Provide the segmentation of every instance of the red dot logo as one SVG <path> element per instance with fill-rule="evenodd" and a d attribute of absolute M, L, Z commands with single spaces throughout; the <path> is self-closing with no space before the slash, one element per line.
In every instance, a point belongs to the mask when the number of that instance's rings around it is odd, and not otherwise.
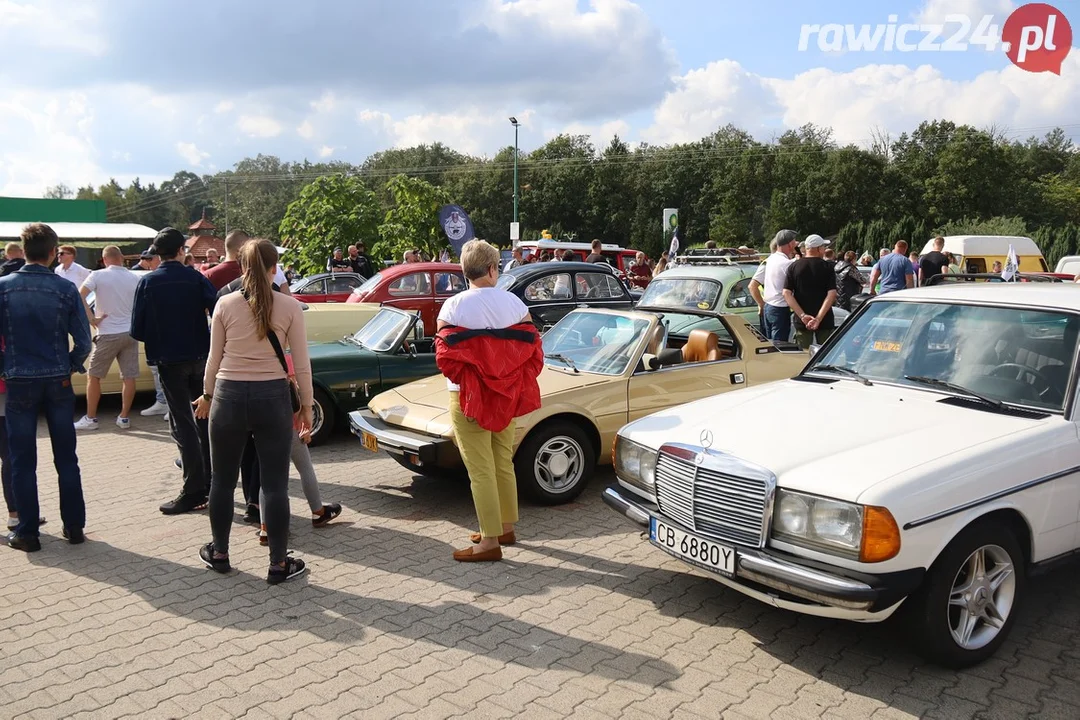
<path fill-rule="evenodd" d="M 1007 55 L 1011 62 L 1022 69 L 1031 72 L 1050 72 L 1059 75 L 1062 63 L 1070 51 L 1073 39 L 1071 25 L 1063 13 L 1053 6 L 1043 3 L 1031 3 L 1016 9 L 1006 21 L 1002 33 Z"/>

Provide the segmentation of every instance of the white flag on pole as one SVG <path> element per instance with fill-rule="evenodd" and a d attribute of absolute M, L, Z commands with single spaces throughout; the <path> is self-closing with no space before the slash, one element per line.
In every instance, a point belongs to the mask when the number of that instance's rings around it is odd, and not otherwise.
<path fill-rule="evenodd" d="M 1012 244 L 1010 244 L 1004 268 L 1002 272 L 1001 276 L 1004 281 L 1012 281 L 1018 273 L 1018 259 L 1016 255 L 1015 250 Z"/>
<path fill-rule="evenodd" d="M 674 230 L 671 242 L 669 248 L 669 260 L 674 260 L 677 254 L 680 244 L 678 234 L 678 230 L 677 226 Z"/>

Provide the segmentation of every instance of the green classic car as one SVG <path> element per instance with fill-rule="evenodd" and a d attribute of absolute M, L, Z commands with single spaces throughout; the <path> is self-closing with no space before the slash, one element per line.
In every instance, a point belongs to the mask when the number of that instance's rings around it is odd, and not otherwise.
<path fill-rule="evenodd" d="M 384 306 L 360 331 L 336 341 L 309 344 L 314 390 L 312 445 L 324 442 L 348 412 L 366 407 L 370 398 L 384 391 L 439 373 L 436 365 L 432 338 L 426 338 L 417 315 Z"/>

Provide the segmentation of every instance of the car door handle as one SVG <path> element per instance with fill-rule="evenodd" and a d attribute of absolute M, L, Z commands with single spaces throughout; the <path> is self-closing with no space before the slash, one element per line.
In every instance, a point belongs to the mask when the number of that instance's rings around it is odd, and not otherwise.
<path fill-rule="evenodd" d="M 577 306 L 579 308 L 589 308 L 590 306 L 589 304 L 585 303 L 578 303 Z"/>

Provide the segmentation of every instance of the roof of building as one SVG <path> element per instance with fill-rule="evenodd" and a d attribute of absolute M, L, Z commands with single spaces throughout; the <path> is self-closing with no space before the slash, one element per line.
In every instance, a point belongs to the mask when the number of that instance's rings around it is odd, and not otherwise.
<path fill-rule="evenodd" d="M 193 231 L 206 230 L 212 230 L 217 229 L 215 225 L 207 219 L 204 208 L 201 219 L 189 226 L 189 230 Z"/>
<path fill-rule="evenodd" d="M 116 241 L 153 240 L 158 231 L 144 225 L 132 223 L 77 223 L 57 222 L 48 224 L 57 234 L 60 240 L 68 242 L 81 240 L 94 241 L 112 240 Z M 0 222 L 0 241 L 18 240 L 22 231 L 29 223 L 25 222 Z"/>
<path fill-rule="evenodd" d="M 225 246 L 224 239 L 210 235 L 202 235 L 189 238 L 187 247 L 190 254 L 196 257 L 196 259 L 205 259 L 207 254 L 210 249 L 216 249 L 222 258 L 225 254 Z"/>

